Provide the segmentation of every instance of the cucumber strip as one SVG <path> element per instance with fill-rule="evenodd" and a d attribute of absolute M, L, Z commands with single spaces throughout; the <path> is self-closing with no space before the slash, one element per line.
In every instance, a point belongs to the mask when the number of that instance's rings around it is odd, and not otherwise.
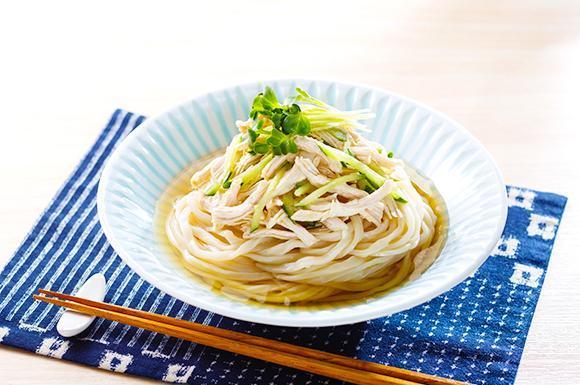
<path fill-rule="evenodd" d="M 367 179 L 362 179 L 358 181 L 357 182 L 357 187 L 361 190 L 363 190 L 370 194 L 376 190 L 368 181 Z"/>
<path fill-rule="evenodd" d="M 222 184 L 222 188 L 227 189 L 231 186 L 233 173 L 231 172 L 233 171 L 229 171 L 224 179 L 223 183 Z"/>
<path fill-rule="evenodd" d="M 346 134 L 344 131 L 337 129 L 335 129 L 331 131 L 331 134 L 338 140 L 342 142 L 346 142 L 347 138 Z"/>
<path fill-rule="evenodd" d="M 224 162 L 224 168 L 222 173 L 223 177 L 221 176 L 216 180 L 219 180 L 212 185 L 205 191 L 205 195 L 210 196 L 215 195 L 220 188 L 229 188 L 228 181 L 233 174 L 236 162 L 239 160 L 238 153 L 238 148 L 242 140 L 242 136 L 239 134 L 232 139 L 232 144 L 227 148 L 225 156 L 226 158 Z"/>
<path fill-rule="evenodd" d="M 407 200 L 401 196 L 399 192 L 395 191 L 394 191 L 390 193 L 392 194 L 391 195 L 394 200 L 400 203 L 408 203 L 408 200 Z"/>
<path fill-rule="evenodd" d="M 277 186 L 280 180 L 284 174 L 286 170 L 282 170 L 276 174 L 276 175 L 271 181 L 269 185 L 265 194 L 261 198 L 256 205 L 254 211 L 252 218 L 250 227 L 250 231 L 254 231 L 258 228 L 264 213 L 263 212 L 264 208 L 268 202 L 274 198 L 274 194 Z"/>
<path fill-rule="evenodd" d="M 241 184 L 245 187 L 249 187 L 255 183 L 259 178 L 261 173 L 264 168 L 273 158 L 273 154 L 269 154 L 264 156 L 260 161 L 260 162 L 252 166 L 248 169 L 242 173 L 237 176 L 241 179 Z"/>
<path fill-rule="evenodd" d="M 305 206 L 313 202 L 324 194 L 341 185 L 349 182 L 361 179 L 362 175 L 358 173 L 355 173 L 342 176 L 330 181 L 326 184 L 320 187 L 308 195 L 295 205 L 297 206 Z"/>
<path fill-rule="evenodd" d="M 382 176 L 383 175 L 385 175 L 385 171 L 377 164 L 371 161 L 372 162 L 368 164 L 369 168 L 370 168 L 378 174 Z"/>
<path fill-rule="evenodd" d="M 212 196 L 216 194 L 219 189 L 220 185 L 219 183 L 214 183 L 214 184 L 207 189 L 206 188 L 205 195 L 208 196 Z"/>
<path fill-rule="evenodd" d="M 295 200 L 292 193 L 290 192 L 289 192 L 280 197 L 283 204 L 283 206 L 282 204 L 283 209 L 288 216 L 289 217 L 291 217 L 297 210 L 295 206 L 296 201 Z"/>
<path fill-rule="evenodd" d="M 349 167 L 360 172 L 360 173 L 364 175 L 375 188 L 382 186 L 385 181 L 385 178 L 373 170 L 368 166 L 354 157 L 349 155 L 344 152 L 333 147 L 327 145 L 323 143 L 318 143 L 318 145 L 325 155 L 331 158 L 345 163 Z"/>
<path fill-rule="evenodd" d="M 310 192 L 314 190 L 315 189 L 314 186 L 307 182 L 308 183 L 303 184 L 299 186 L 295 189 L 294 194 L 296 196 L 301 196 Z"/>

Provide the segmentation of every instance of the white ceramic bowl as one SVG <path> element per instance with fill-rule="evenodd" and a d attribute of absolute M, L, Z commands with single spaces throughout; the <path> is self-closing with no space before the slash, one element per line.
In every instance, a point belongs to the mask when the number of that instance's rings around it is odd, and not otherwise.
<path fill-rule="evenodd" d="M 199 96 L 144 122 L 121 143 L 108 160 L 100 180 L 98 195 L 98 213 L 105 234 L 120 257 L 145 280 L 167 293 L 189 304 L 236 319 L 274 325 L 307 327 L 349 324 L 392 314 L 423 303 L 448 290 L 465 279 L 481 265 L 499 239 L 505 223 L 507 208 L 504 182 L 498 168 L 484 147 L 460 125 L 438 112 L 420 103 L 384 90 L 365 86 L 317 80 L 280 80 L 240 85 Z M 211 291 L 194 279 L 171 257 L 154 228 L 155 207 L 160 196 L 176 175 L 199 158 L 227 145 L 236 130 L 235 119 L 246 119 L 252 98 L 266 86 L 271 85 L 279 95 L 288 96 L 297 86 L 341 109 L 369 108 L 378 115 L 368 124 L 373 131 L 367 136 L 379 142 L 433 180 L 447 203 L 450 231 L 442 253 L 432 266 L 419 278 L 381 297 L 351 305 L 332 308 L 311 307 L 296 309 L 281 307 L 261 307 L 232 300 Z"/>

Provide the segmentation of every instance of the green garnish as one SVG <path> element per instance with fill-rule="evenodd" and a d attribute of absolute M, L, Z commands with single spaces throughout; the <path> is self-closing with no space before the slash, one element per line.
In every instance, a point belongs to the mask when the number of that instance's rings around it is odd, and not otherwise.
<path fill-rule="evenodd" d="M 387 154 L 388 159 L 389 158 L 393 158 L 394 156 L 394 155 L 393 151 L 389 151 Z"/>
<path fill-rule="evenodd" d="M 364 126 L 357 122 L 360 120 L 366 120 L 374 117 L 374 114 L 367 109 L 356 110 L 352 111 L 341 111 L 313 97 L 300 88 L 296 88 L 297 95 L 289 99 L 291 103 L 296 103 L 300 105 L 304 113 L 309 120 L 312 132 L 333 129 L 338 129 L 342 131 L 347 130 L 352 130 L 357 128 L 364 129 Z"/>
<path fill-rule="evenodd" d="M 271 152 L 275 155 L 284 155 L 290 153 L 296 153 L 298 149 L 293 137 L 297 135 L 302 136 L 307 136 L 310 132 L 310 121 L 302 111 L 299 105 L 295 103 L 287 104 L 280 104 L 272 88 L 266 87 L 265 91 L 257 95 L 254 99 L 250 113 L 250 118 L 257 122 L 248 130 L 248 134 L 250 146 L 250 151 L 259 154 L 265 154 Z"/>

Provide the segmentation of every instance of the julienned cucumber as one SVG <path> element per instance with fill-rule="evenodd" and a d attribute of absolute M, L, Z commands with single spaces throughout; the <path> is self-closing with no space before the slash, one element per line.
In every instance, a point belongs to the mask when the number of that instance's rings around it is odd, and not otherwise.
<path fill-rule="evenodd" d="M 269 185 L 267 190 L 255 206 L 254 211 L 252 218 L 250 227 L 250 231 L 255 231 L 259 226 L 261 220 L 263 216 L 263 211 L 266 204 L 274 198 L 274 193 L 277 186 L 285 171 L 281 169 L 274 177 L 271 181 Z"/>
<path fill-rule="evenodd" d="M 242 186 L 248 187 L 254 184 L 260 177 L 262 171 L 267 164 L 272 160 L 274 154 L 268 154 L 262 158 L 258 164 L 252 166 L 247 170 L 244 173 L 240 174 Z"/>
<path fill-rule="evenodd" d="M 294 198 L 292 192 L 289 192 L 281 196 L 281 200 L 283 204 L 283 209 L 290 218 L 296 211 L 295 203 L 296 203 Z"/>
<path fill-rule="evenodd" d="M 225 155 L 226 157 L 224 164 L 223 178 L 220 178 L 218 182 L 216 182 L 205 191 L 205 195 L 212 196 L 216 194 L 220 187 L 226 189 L 230 187 L 231 183 L 231 179 L 235 165 L 238 160 L 238 147 L 243 137 L 239 134 L 232 139 L 232 144 L 227 150 Z"/>
<path fill-rule="evenodd" d="M 318 143 L 319 147 L 323 151 L 325 155 L 335 160 L 342 162 L 351 168 L 358 171 L 366 177 L 372 185 L 376 188 L 382 186 L 385 181 L 385 178 L 373 170 L 371 168 L 354 157 L 340 150 L 322 143 Z"/>
<path fill-rule="evenodd" d="M 317 189 L 312 192 L 295 205 L 297 206 L 304 206 L 308 205 L 316 200 L 326 193 L 339 186 L 362 178 L 362 175 L 358 173 L 354 173 L 346 175 L 334 179 L 323 185 Z"/>

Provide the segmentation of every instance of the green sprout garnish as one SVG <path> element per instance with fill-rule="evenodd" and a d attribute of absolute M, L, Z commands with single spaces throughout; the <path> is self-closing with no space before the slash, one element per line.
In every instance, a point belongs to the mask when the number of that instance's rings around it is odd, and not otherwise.
<path fill-rule="evenodd" d="M 293 138 L 297 135 L 304 136 L 310 134 L 310 122 L 301 109 L 299 105 L 294 103 L 288 104 L 280 104 L 272 88 L 266 87 L 265 91 L 257 95 L 253 101 L 250 116 L 255 122 L 254 126 L 248 130 L 250 145 L 250 151 L 259 154 L 264 154 L 272 152 L 275 155 L 284 155 L 290 153 L 297 153 L 298 149 L 296 144 Z"/>
<path fill-rule="evenodd" d="M 315 98 L 310 95 L 305 91 L 296 87 L 297 94 L 288 100 L 292 103 L 296 103 L 300 105 L 304 115 L 308 118 L 312 132 L 331 130 L 337 128 L 344 132 L 345 129 L 350 130 L 359 129 L 366 130 L 365 126 L 357 122 L 360 120 L 366 120 L 375 116 L 367 109 L 362 109 L 350 111 L 342 111 Z"/>

